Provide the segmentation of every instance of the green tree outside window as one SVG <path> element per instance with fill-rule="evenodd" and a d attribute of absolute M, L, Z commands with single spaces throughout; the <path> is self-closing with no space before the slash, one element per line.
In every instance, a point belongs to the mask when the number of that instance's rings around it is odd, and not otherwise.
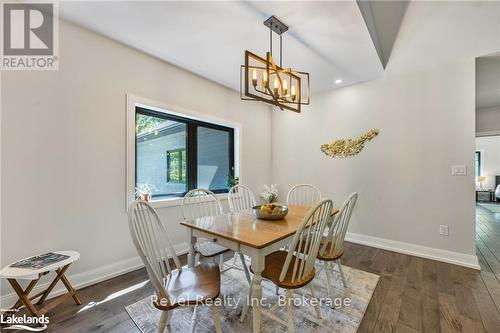
<path fill-rule="evenodd" d="M 186 181 L 186 149 L 177 149 L 173 150 L 167 151 L 167 182 L 182 183 Z"/>

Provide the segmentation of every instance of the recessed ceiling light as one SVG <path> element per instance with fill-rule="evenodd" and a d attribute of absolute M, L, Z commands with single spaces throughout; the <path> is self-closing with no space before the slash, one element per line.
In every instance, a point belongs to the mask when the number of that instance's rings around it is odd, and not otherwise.
<path fill-rule="evenodd" d="M 343 82 L 342 79 L 336 79 L 335 82 L 335 84 L 339 84 Z"/>

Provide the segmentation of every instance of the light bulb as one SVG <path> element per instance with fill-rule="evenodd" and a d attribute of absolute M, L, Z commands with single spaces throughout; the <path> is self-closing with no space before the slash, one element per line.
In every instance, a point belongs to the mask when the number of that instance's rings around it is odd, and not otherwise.
<path fill-rule="evenodd" d="M 252 82 L 254 87 L 256 87 L 257 83 L 257 72 L 255 68 L 254 68 L 252 72 Z"/>
<path fill-rule="evenodd" d="M 294 85 L 292 85 L 291 88 L 291 96 L 293 101 L 295 101 L 296 97 L 296 89 Z"/>
<path fill-rule="evenodd" d="M 283 93 L 286 97 L 288 91 L 287 90 L 287 81 L 285 80 L 283 81 L 282 82 Z"/>
<path fill-rule="evenodd" d="M 264 88 L 265 86 L 267 89 L 268 85 L 268 80 L 267 71 L 264 71 L 262 76 Z"/>
<path fill-rule="evenodd" d="M 278 92 L 279 84 L 278 78 L 275 78 L 274 81 L 274 93 L 277 97 L 278 96 Z"/>

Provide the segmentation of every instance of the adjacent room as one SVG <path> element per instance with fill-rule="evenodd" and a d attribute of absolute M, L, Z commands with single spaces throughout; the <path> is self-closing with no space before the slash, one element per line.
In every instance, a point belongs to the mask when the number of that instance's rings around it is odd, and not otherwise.
<path fill-rule="evenodd" d="M 500 1 L 77 1 L 18 1 L 2 1 L 0 88 L 0 331 L 149 333 L 156 332 L 384 332 L 500 332 Z"/>
<path fill-rule="evenodd" d="M 500 247 L 498 246 L 500 238 L 500 88 L 500 53 L 497 52 L 486 56 L 478 57 L 476 61 L 476 136 L 475 157 L 476 195 L 476 250 L 483 276 L 487 276 L 489 281 L 494 281 L 500 279 Z"/>

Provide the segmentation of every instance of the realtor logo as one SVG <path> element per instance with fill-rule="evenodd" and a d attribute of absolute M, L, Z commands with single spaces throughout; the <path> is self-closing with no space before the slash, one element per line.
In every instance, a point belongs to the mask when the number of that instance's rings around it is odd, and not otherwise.
<path fill-rule="evenodd" d="M 57 69 L 57 42 L 58 22 L 55 10 L 57 6 L 53 3 L 3 3 L 2 10 L 2 16 L 3 20 L 2 29 L 2 57 L 1 68 L 13 70 L 38 70 Z"/>
<path fill-rule="evenodd" d="M 2 313 L 0 316 L 0 325 L 10 325 L 3 327 L 3 330 L 23 330 L 33 332 L 40 332 L 46 330 L 48 326 L 49 322 L 49 318 L 44 315 L 44 314 L 39 317 L 30 317 L 25 314 L 22 316 L 16 316 L 15 314 L 8 316 L 4 316 Z"/>

